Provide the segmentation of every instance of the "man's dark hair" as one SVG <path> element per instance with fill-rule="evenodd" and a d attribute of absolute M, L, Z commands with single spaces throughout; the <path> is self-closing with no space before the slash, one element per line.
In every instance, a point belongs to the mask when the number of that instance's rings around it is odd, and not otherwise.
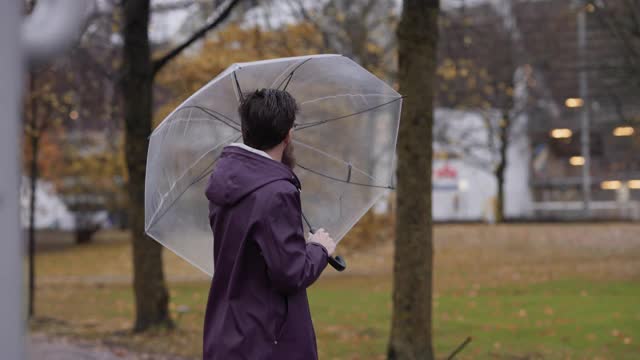
<path fill-rule="evenodd" d="M 294 124 L 298 108 L 295 99 L 287 91 L 274 89 L 259 89 L 252 93 L 246 94 L 238 109 L 241 120 L 242 135 L 245 144 L 253 148 L 260 150 L 267 150 L 274 147 L 283 141 Z"/>

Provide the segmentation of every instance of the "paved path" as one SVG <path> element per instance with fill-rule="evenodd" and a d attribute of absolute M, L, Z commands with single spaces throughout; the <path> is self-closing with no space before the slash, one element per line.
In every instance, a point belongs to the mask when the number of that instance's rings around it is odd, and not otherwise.
<path fill-rule="evenodd" d="M 27 342 L 27 360 L 145 360 L 149 359 L 160 360 L 182 360 L 175 357 L 164 357 L 156 355 L 133 353 L 121 348 L 109 348 L 88 343 L 73 342 L 63 339 L 52 339 L 40 334 L 31 334 Z"/>

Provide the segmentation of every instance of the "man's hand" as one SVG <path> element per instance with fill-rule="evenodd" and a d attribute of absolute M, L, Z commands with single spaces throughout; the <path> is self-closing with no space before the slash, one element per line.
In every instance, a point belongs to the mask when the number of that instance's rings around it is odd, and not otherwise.
<path fill-rule="evenodd" d="M 336 245 L 334 240 L 330 236 L 324 229 L 320 228 L 313 234 L 311 234 L 308 241 L 322 245 L 327 251 L 329 256 L 330 256 L 334 253 Z"/>

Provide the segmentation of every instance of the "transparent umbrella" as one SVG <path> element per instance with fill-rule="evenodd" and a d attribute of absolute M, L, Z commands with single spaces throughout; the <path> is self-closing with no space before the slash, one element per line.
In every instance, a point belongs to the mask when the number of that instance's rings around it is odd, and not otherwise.
<path fill-rule="evenodd" d="M 209 275 L 214 275 L 213 237 L 208 220 L 208 202 L 204 194 L 208 179 L 223 148 L 230 143 L 241 141 L 240 120 L 237 109 L 244 93 L 263 88 L 286 89 L 296 100 L 299 106 L 294 132 L 294 145 L 297 166 L 294 170 L 302 183 L 301 199 L 306 233 L 320 227 L 326 229 L 336 241 L 340 241 L 361 217 L 393 186 L 395 150 L 402 101 L 402 97 L 391 87 L 348 58 L 340 55 L 315 55 L 233 64 L 189 98 L 164 119 L 151 135 L 148 154 L 145 193 L 145 229 L 147 234 Z M 331 259 L 332 265 L 337 268 L 344 267 L 341 259 Z"/>

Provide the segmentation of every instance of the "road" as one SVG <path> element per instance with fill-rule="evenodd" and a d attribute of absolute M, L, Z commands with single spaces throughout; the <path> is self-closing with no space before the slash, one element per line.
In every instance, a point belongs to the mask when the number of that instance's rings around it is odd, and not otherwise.
<path fill-rule="evenodd" d="M 175 357 L 164 357 L 156 355 L 147 354 L 133 353 L 122 348 L 109 348 L 89 343 L 71 342 L 65 339 L 52 339 L 40 334 L 31 334 L 27 341 L 27 360 L 126 360 L 144 360 L 148 359 L 161 360 L 185 360 Z"/>

